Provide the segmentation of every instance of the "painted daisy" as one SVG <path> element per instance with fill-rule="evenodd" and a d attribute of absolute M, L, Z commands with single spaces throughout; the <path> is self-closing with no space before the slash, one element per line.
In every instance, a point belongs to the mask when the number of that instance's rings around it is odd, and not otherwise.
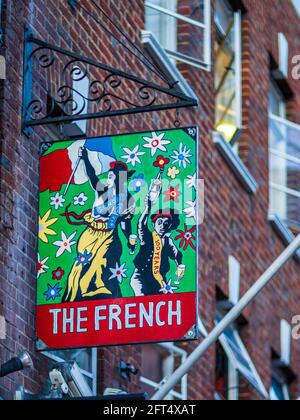
<path fill-rule="evenodd" d="M 49 219 L 51 213 L 50 209 L 43 217 L 39 217 L 39 239 L 44 242 L 47 243 L 49 242 L 47 235 L 51 236 L 55 236 L 56 232 L 51 229 L 49 229 L 49 227 L 56 223 L 58 219 L 57 218 L 51 219 Z"/>
<path fill-rule="evenodd" d="M 197 184 L 197 180 L 196 178 L 197 174 L 196 173 L 193 175 L 189 175 L 187 178 L 187 179 L 186 183 L 189 188 L 192 189 L 192 188 L 197 189 L 196 182 Z"/>
<path fill-rule="evenodd" d="M 51 197 L 50 204 L 52 206 L 57 210 L 61 207 L 62 208 L 65 202 L 65 200 L 61 194 L 57 193 L 56 194 L 54 197 Z"/>
<path fill-rule="evenodd" d="M 112 275 L 109 279 L 110 280 L 116 278 L 120 284 L 124 280 L 122 279 L 127 277 L 126 273 L 127 269 L 125 268 L 126 264 L 125 263 L 120 266 L 118 265 L 120 264 L 116 263 L 116 268 L 110 268 Z"/>
<path fill-rule="evenodd" d="M 165 195 L 165 199 L 164 202 L 173 201 L 177 203 L 179 202 L 179 197 L 183 194 L 178 190 L 180 189 L 180 185 L 179 184 L 174 187 L 170 186 L 168 190 L 162 193 Z"/>
<path fill-rule="evenodd" d="M 171 280 L 167 283 L 166 284 L 163 280 L 163 286 L 160 290 L 161 293 L 166 294 L 174 294 L 174 291 L 178 290 L 178 288 L 173 286 L 172 285 L 172 280 Z"/>
<path fill-rule="evenodd" d="M 175 166 L 168 168 L 168 177 L 169 177 L 173 180 L 175 180 L 177 176 L 178 175 L 180 174 L 180 170 Z"/>
<path fill-rule="evenodd" d="M 174 150 L 174 155 L 170 156 L 174 159 L 173 164 L 174 164 L 178 163 L 179 167 L 184 167 L 182 168 L 186 169 L 188 163 L 189 165 L 191 162 L 189 158 L 192 157 L 191 150 L 192 149 L 188 149 L 183 143 L 180 143 L 180 146 L 179 151 Z"/>
<path fill-rule="evenodd" d="M 47 272 L 45 271 L 49 268 L 46 264 L 47 260 L 48 262 L 49 257 L 48 257 L 43 260 L 41 260 L 39 253 L 38 256 L 38 269 L 37 267 L 38 273 L 38 278 L 43 274 Z"/>
<path fill-rule="evenodd" d="M 84 195 L 86 194 L 82 193 L 79 196 L 75 197 L 74 198 L 74 205 L 77 206 L 77 205 L 84 206 L 86 202 L 89 199 Z"/>
<path fill-rule="evenodd" d="M 146 144 L 142 147 L 151 149 L 151 153 L 152 157 L 155 156 L 156 152 L 159 150 L 165 152 L 167 151 L 166 147 L 164 147 L 172 142 L 169 140 L 163 139 L 165 135 L 165 133 L 158 135 L 156 133 L 152 133 L 152 138 L 148 137 L 143 137 L 146 142 Z"/>
<path fill-rule="evenodd" d="M 141 164 L 140 156 L 144 155 L 146 153 L 144 152 L 139 152 L 139 145 L 137 145 L 132 151 L 128 148 L 123 148 L 124 152 L 127 153 L 126 155 L 122 156 L 122 159 L 127 159 L 126 162 L 127 164 L 131 163 L 134 168 L 136 164 L 136 163 Z"/>
<path fill-rule="evenodd" d="M 58 251 L 57 251 L 56 255 L 57 259 L 59 257 L 66 251 L 69 253 L 72 253 L 72 249 L 71 247 L 77 242 L 73 241 L 72 241 L 75 236 L 77 232 L 74 232 L 68 239 L 64 232 L 61 232 L 62 238 L 62 239 L 63 240 L 54 242 L 54 245 L 59 247 Z"/>
<path fill-rule="evenodd" d="M 188 207 L 182 211 L 184 212 L 185 214 L 186 212 L 186 217 L 189 218 L 194 218 L 196 222 L 196 199 L 194 202 L 190 201 L 187 201 L 186 203 Z"/>

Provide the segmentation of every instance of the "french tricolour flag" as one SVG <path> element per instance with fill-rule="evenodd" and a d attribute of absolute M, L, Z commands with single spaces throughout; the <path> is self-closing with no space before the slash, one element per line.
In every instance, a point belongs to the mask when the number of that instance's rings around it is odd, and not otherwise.
<path fill-rule="evenodd" d="M 62 142 L 62 148 L 56 148 L 55 151 L 47 153 L 41 158 L 40 167 L 40 191 L 43 192 L 50 189 L 50 192 L 57 192 L 61 190 L 62 186 L 68 183 L 78 160 L 80 147 L 85 147 L 88 151 L 89 159 L 95 170 L 97 175 L 108 172 L 110 167 L 110 163 L 116 160 L 112 145 L 112 137 L 105 137 L 101 138 L 75 141 L 68 147 L 64 147 Z M 82 185 L 88 181 L 84 162 L 80 161 L 79 165 L 71 181 L 72 184 Z"/>

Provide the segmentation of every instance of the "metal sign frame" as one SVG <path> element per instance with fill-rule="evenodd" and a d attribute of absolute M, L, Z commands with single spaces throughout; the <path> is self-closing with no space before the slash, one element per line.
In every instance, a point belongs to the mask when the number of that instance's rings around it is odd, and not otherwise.
<path fill-rule="evenodd" d="M 47 43 L 34 37 L 30 29 L 26 27 L 25 32 L 24 59 L 23 104 L 22 119 L 23 132 L 28 136 L 30 128 L 52 124 L 64 124 L 77 121 L 157 111 L 187 107 L 194 107 L 198 105 L 197 101 L 181 92 L 177 86 L 178 82 L 173 83 L 164 81 L 164 86 L 157 84 L 134 75 L 109 66 L 78 54 Z M 35 81 L 33 70 L 34 61 L 42 69 L 52 70 L 60 57 L 67 57 L 68 60 L 60 72 L 60 86 L 55 86 L 55 92 L 48 92 L 48 104 L 43 103 L 41 98 L 34 96 L 33 88 Z M 66 80 L 66 72 L 71 76 L 71 80 L 79 81 L 89 76 L 89 66 L 99 69 L 101 73 L 97 79 L 90 80 L 89 94 L 84 96 L 70 85 L 70 81 Z M 135 90 L 134 94 L 136 99 L 134 101 L 126 97 L 126 92 L 119 93 L 126 82 L 130 82 Z M 85 111 L 91 103 L 98 105 L 98 111 L 90 113 Z M 79 63 L 84 70 L 81 75 L 76 74 L 72 68 Z M 159 96 L 160 94 L 169 99 L 166 103 L 162 103 Z M 80 98 L 80 103 L 76 103 L 75 95 Z M 122 107 L 117 106 L 122 103 Z"/>

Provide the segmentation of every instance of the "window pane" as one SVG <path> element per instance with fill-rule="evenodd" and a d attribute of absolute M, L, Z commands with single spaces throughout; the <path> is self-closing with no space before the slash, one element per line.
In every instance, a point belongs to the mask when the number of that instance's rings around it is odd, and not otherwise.
<path fill-rule="evenodd" d="M 236 109 L 237 105 L 236 100 L 236 73 L 235 34 L 235 27 L 233 23 L 227 35 L 216 48 L 216 68 L 215 77 L 216 99 L 216 129 L 223 134 L 226 140 L 230 141 L 237 129 L 237 116 Z"/>
<path fill-rule="evenodd" d="M 226 0 L 216 0 L 215 7 L 215 22 L 217 26 L 218 29 L 223 36 L 227 33 L 231 24 L 233 20 L 234 13 L 232 8 L 230 6 Z"/>
<path fill-rule="evenodd" d="M 240 340 L 238 333 L 233 330 L 232 328 L 228 328 L 220 338 L 221 343 L 231 364 L 238 370 L 242 377 L 246 379 L 259 393 L 265 397 L 265 390 L 263 386 L 259 382 L 259 378 L 255 368 L 251 365 L 250 361 L 250 357 L 246 349 L 243 344 Z"/>
<path fill-rule="evenodd" d="M 94 388 L 94 379 L 84 373 L 87 372 L 91 374 L 93 373 L 93 349 L 81 349 L 79 350 L 68 350 L 62 351 L 48 352 L 46 356 L 47 358 L 48 371 L 50 372 L 59 362 L 50 358 L 49 355 L 51 355 L 55 358 L 61 359 L 61 362 L 65 361 L 68 362 L 76 361 L 80 369 L 86 372 L 82 373 L 88 385 L 93 392 Z M 43 393 L 46 395 L 50 392 L 51 384 L 50 380 L 48 377 L 43 389 Z"/>
<path fill-rule="evenodd" d="M 66 361 L 76 361 L 80 369 L 92 373 L 93 368 L 92 363 L 93 362 L 92 357 L 92 349 L 81 349 L 79 350 L 72 350 L 56 351 L 54 354 L 55 356 L 60 358 Z"/>
<path fill-rule="evenodd" d="M 142 363 L 141 376 L 146 379 L 141 384 L 142 391 L 147 392 L 149 396 L 153 395 L 156 387 L 154 384 L 160 384 L 163 379 L 170 376 L 176 369 L 180 367 L 182 360 L 181 356 L 176 352 L 171 351 L 159 345 L 146 345 L 142 347 Z M 168 395 L 167 400 L 179 399 L 183 391 L 182 392 L 181 381 L 173 389 L 179 396 L 175 396 L 171 393 Z M 147 380 L 152 382 L 152 384 L 145 383 Z"/>
<path fill-rule="evenodd" d="M 215 78 L 215 84 L 217 91 L 220 86 L 229 69 L 234 73 L 235 55 L 234 46 L 235 48 L 235 37 L 234 28 L 231 28 L 227 36 L 223 39 L 221 43 L 216 45 L 216 60 L 215 67 L 216 65 Z"/>
<path fill-rule="evenodd" d="M 220 398 L 222 400 L 227 400 L 228 398 L 228 364 L 229 362 L 226 354 L 221 345 L 218 342 L 217 346 L 216 357 L 216 380 L 215 389 L 217 394 Z"/>
<path fill-rule="evenodd" d="M 168 49 L 173 51 L 177 51 L 177 20 L 170 16 L 164 13 L 158 11 L 151 8 L 146 7 L 146 28 L 152 32 L 165 49 Z M 177 12 L 177 0 L 155 0 L 150 3 L 158 6 L 163 7 L 173 12 Z"/>
<path fill-rule="evenodd" d="M 299 17 L 300 17 L 300 0 L 292 0 L 292 2 Z"/>
<path fill-rule="evenodd" d="M 160 383 L 163 378 L 162 364 L 163 356 L 162 354 L 155 345 L 147 345 L 142 347 L 142 373 L 141 371 L 142 376 L 156 383 Z"/>
<path fill-rule="evenodd" d="M 164 8 L 166 12 L 154 9 L 146 5 L 145 9 L 146 17 L 145 21 L 147 30 L 151 31 L 156 37 L 160 43 L 170 55 L 174 59 L 179 62 L 185 62 L 197 64 L 203 64 L 204 56 L 204 28 L 197 26 L 197 23 L 203 23 L 204 17 L 204 0 L 199 2 L 194 0 L 187 3 L 175 0 L 156 0 L 147 2 L 152 5 Z M 192 20 L 191 23 L 168 14 L 167 11 L 171 12 Z"/>
<path fill-rule="evenodd" d="M 280 119 L 271 116 L 269 126 L 270 162 L 270 210 L 272 214 L 276 213 L 292 227 L 299 231 L 300 227 L 300 126 L 292 124 L 287 121 Z"/>
<path fill-rule="evenodd" d="M 279 117 L 284 118 L 286 117 L 286 105 L 283 97 L 273 83 L 271 83 L 269 97 L 269 111 L 270 113 Z"/>

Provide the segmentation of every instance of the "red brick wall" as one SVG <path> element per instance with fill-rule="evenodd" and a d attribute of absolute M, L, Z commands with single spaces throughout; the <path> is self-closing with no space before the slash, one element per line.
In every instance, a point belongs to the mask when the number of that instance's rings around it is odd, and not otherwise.
<path fill-rule="evenodd" d="M 244 0 L 248 12 L 243 19 L 243 122 L 245 129 L 241 142 L 241 156 L 259 185 L 258 193 L 251 197 L 243 188 L 223 160 L 212 142 L 212 133 L 214 122 L 214 78 L 212 73 L 182 65 L 182 72 L 192 85 L 200 100 L 198 109 L 180 111 L 181 125 L 198 124 L 200 128 L 200 175 L 205 179 L 206 207 L 205 222 L 201 229 L 203 247 L 199 256 L 199 297 L 201 318 L 212 328 L 215 311 L 216 285 L 228 292 L 228 255 L 233 254 L 241 263 L 241 287 L 243 294 L 285 247 L 267 222 L 268 206 L 268 120 L 269 52 L 277 59 L 277 32 L 284 32 L 289 41 L 291 57 L 299 52 L 299 22 L 291 5 L 280 0 Z M 71 11 L 66 0 L 5 0 L 5 53 L 7 63 L 7 80 L 1 84 L 0 143 L 1 160 L 0 171 L 0 313 L 5 316 L 7 323 L 7 339 L 0 342 L 0 362 L 5 361 L 24 347 L 34 353 L 35 369 L 0 380 L 0 393 L 6 397 L 12 396 L 18 383 L 33 392 L 40 392 L 46 373 L 45 361 L 33 351 L 34 323 L 37 200 L 38 196 L 38 143 L 49 135 L 42 129 L 36 129 L 28 139 L 21 132 L 23 36 L 25 23 L 30 24 L 38 38 L 126 70 L 135 71 L 147 78 L 150 74 L 120 46 L 115 46 L 92 19 L 79 10 Z M 243 334 L 250 353 L 267 388 L 270 383 L 271 347 L 280 352 L 279 330 L 281 317 L 291 321 L 292 316 L 299 313 L 300 290 L 299 279 L 299 265 L 293 259 L 270 285 L 244 313 L 250 323 Z M 110 119 L 89 124 L 90 132 L 100 134 L 174 127 L 175 111 Z M 141 366 L 141 353 L 139 345 L 99 351 L 99 392 L 108 386 L 121 386 L 117 369 L 121 358 L 137 366 Z M 101 3 L 110 16 L 121 25 L 135 43 L 139 44 L 140 31 L 143 27 L 143 0 L 126 0 L 108 0 Z M 213 347 L 199 363 L 189 376 L 189 398 L 194 399 L 212 399 L 214 390 L 215 351 Z M 292 368 L 299 375 L 300 343 L 293 342 Z M 127 391 L 139 391 L 139 381 L 136 377 L 131 384 L 121 383 Z M 299 104 L 295 98 L 290 107 L 293 111 L 292 119 L 299 120 Z M 300 82 L 288 80 L 296 98 L 300 97 Z M 294 396 L 298 396 L 300 389 L 298 384 L 294 390 Z M 194 343 L 185 346 L 189 351 L 196 347 Z M 249 398 L 258 398 L 256 394 L 249 390 Z M 81 1 L 91 11 L 91 2 Z"/>

